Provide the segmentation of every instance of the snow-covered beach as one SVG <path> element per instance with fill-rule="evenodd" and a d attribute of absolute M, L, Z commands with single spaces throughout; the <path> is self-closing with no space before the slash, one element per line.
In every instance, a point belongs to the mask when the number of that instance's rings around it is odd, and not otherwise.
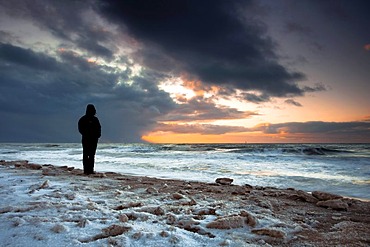
<path fill-rule="evenodd" d="M 249 184 L 255 186 L 259 186 L 283 188 L 292 187 L 309 192 L 319 190 L 356 198 L 370 199 L 370 144 L 364 144 L 176 144 L 120 143 L 112 144 L 99 142 L 96 158 L 95 170 L 99 172 L 115 172 L 121 174 L 140 176 L 147 176 L 166 179 L 176 179 L 209 183 L 214 182 L 217 177 L 230 177 L 234 179 L 233 184 L 240 185 Z M 49 164 L 82 168 L 82 150 L 81 143 L 55 143 L 51 144 L 39 143 L 0 143 L 0 160 L 27 160 L 34 163 L 43 164 Z"/>
<path fill-rule="evenodd" d="M 370 242 L 370 202 L 343 197 L 321 192 L 309 193 L 292 188 L 282 189 L 267 187 L 228 184 L 228 180 L 217 183 L 206 183 L 181 180 L 151 178 L 143 176 L 129 176 L 111 172 L 99 173 L 84 177 L 81 170 L 66 166 L 43 165 L 33 164 L 23 161 L 1 161 L 0 170 L 1 201 L 0 206 L 1 246 L 300 246 L 304 245 L 315 246 L 342 245 L 349 246 L 367 246 Z"/>

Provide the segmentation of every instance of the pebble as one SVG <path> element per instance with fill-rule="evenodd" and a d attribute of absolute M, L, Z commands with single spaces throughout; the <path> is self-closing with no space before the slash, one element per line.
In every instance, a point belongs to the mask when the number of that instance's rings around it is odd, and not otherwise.
<path fill-rule="evenodd" d="M 214 181 L 218 184 L 225 185 L 231 185 L 231 184 L 233 181 L 233 179 L 229 178 L 218 178 Z"/>

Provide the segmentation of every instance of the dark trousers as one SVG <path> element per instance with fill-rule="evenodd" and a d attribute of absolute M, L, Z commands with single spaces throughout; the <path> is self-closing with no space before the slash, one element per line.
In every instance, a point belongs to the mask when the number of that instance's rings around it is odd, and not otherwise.
<path fill-rule="evenodd" d="M 98 140 L 82 139 L 83 155 L 83 165 L 84 173 L 86 174 L 90 174 L 94 173 L 94 160 L 97 147 Z"/>

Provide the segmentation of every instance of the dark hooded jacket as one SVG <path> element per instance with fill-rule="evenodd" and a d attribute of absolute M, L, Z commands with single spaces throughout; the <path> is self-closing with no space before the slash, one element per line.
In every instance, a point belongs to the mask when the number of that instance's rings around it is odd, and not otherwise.
<path fill-rule="evenodd" d="M 81 133 L 83 141 L 84 140 L 92 140 L 90 141 L 96 140 L 96 142 L 101 135 L 101 126 L 99 121 L 97 117 L 95 117 L 96 111 L 94 105 L 88 104 L 86 110 L 86 114 L 79 119 L 78 126 L 79 132 Z"/>

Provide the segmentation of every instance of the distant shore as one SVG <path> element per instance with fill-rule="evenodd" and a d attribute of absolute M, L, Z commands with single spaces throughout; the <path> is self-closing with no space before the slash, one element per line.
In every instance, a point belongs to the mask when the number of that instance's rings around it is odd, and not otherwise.
<path fill-rule="evenodd" d="M 292 188 L 284 189 L 246 185 L 242 186 L 232 184 L 232 180 L 228 178 L 219 179 L 213 183 L 191 182 L 179 180 L 131 176 L 108 172 L 85 176 L 82 170 L 66 166 L 32 164 L 26 161 L 0 161 L 0 187 L 1 185 L 0 220 L 3 231 L 0 236 L 8 244 L 32 243 L 33 246 L 43 246 L 47 244 L 83 246 L 88 242 L 93 246 L 108 244 L 112 246 L 168 245 L 179 246 L 243 246 L 265 245 L 280 246 L 297 246 L 310 244 L 314 246 L 368 246 L 370 242 L 370 202 L 317 191 L 310 193 Z M 35 232 L 34 226 L 41 227 L 42 232 Z"/>

